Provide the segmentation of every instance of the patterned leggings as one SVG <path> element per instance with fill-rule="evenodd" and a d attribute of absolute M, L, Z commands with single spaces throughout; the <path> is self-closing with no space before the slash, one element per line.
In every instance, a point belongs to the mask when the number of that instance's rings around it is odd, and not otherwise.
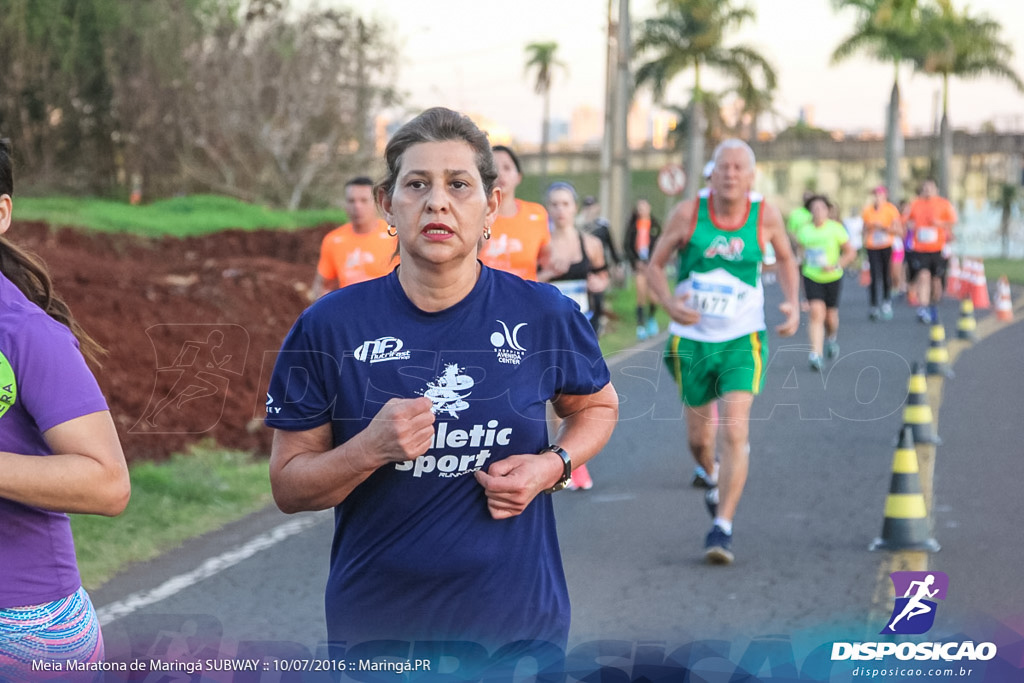
<path fill-rule="evenodd" d="M 33 670 L 33 662 L 59 662 L 63 670 L 65 661 L 98 662 L 104 659 L 104 647 L 98 619 L 88 594 L 82 587 L 68 597 L 44 604 L 24 607 L 0 609 L 0 681 L 35 681 L 51 679 L 68 680 L 68 671 L 55 671 Z M 95 676 L 87 676 L 80 679 L 85 681 Z"/>

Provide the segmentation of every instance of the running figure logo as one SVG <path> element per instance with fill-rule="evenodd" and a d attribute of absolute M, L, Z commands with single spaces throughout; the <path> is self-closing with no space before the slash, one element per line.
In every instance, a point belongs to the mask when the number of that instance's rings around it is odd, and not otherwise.
<path fill-rule="evenodd" d="M 443 413 L 457 419 L 458 413 L 468 408 L 469 404 L 465 399 L 473 392 L 467 391 L 474 386 L 475 382 L 469 375 L 459 374 L 466 368 L 461 368 L 456 364 L 447 364 L 444 373 L 433 382 L 428 382 L 428 387 L 421 395 L 430 398 L 433 404 L 431 410 L 436 415 Z"/>
<path fill-rule="evenodd" d="M 210 430 L 220 421 L 231 380 L 241 377 L 249 344 L 248 334 L 242 327 L 230 324 L 214 325 L 185 325 L 165 324 L 146 329 L 157 355 L 156 372 L 153 393 L 140 420 L 132 427 L 131 432 L 165 433 L 202 433 Z"/>
<path fill-rule="evenodd" d="M 880 633 L 885 634 L 923 634 L 931 628 L 934 622 L 937 604 L 934 600 L 944 600 L 948 589 L 949 579 L 945 572 L 931 571 L 924 572 L 914 571 L 899 571 L 890 574 L 896 593 L 896 599 L 892 614 L 887 625 Z"/>

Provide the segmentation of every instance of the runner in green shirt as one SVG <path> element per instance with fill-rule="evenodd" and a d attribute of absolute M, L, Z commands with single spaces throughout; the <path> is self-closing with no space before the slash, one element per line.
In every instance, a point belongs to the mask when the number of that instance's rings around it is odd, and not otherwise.
<path fill-rule="evenodd" d="M 775 329 L 780 336 L 791 336 L 799 328 L 798 273 L 779 210 L 752 191 L 756 160 L 748 144 L 732 138 L 717 146 L 708 190 L 696 198 L 680 203 L 672 213 L 651 256 L 648 279 L 651 292 L 671 318 L 665 362 L 681 389 L 689 448 L 698 465 L 708 473 L 711 485 L 704 499 L 713 524 L 705 539 L 705 559 L 714 564 L 732 563 L 732 522 L 745 486 L 750 460 L 749 429 L 751 405 L 760 389 L 768 359 L 768 341 L 764 294 L 760 276 L 766 246 L 774 246 L 780 284 L 785 300 L 779 307 L 784 319 Z M 674 258 L 677 262 L 678 285 L 671 289 L 665 269 Z M 713 415 L 717 404 L 722 420 L 717 426 Z M 716 448 L 721 461 L 716 465 Z"/>
<path fill-rule="evenodd" d="M 811 350 L 809 357 L 810 367 L 816 371 L 822 370 L 822 354 L 832 359 L 839 354 L 837 335 L 839 324 L 838 306 L 844 270 L 856 257 L 856 253 L 842 224 L 829 218 L 830 202 L 824 195 L 815 195 L 808 199 L 805 206 L 811 212 L 812 220 L 798 228 L 794 236 L 802 262 L 801 270 L 806 298 L 810 305 L 808 333 Z"/>

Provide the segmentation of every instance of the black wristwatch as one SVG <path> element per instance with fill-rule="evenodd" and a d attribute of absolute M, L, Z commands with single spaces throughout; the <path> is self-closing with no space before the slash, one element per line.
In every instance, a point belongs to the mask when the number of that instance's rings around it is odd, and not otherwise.
<path fill-rule="evenodd" d="M 569 453 L 563 448 L 555 444 L 552 444 L 542 449 L 539 453 L 552 452 L 558 455 L 563 460 L 563 474 L 559 481 L 552 487 L 543 491 L 545 493 L 550 494 L 561 490 L 567 487 L 571 479 L 572 467 L 572 463 Z"/>

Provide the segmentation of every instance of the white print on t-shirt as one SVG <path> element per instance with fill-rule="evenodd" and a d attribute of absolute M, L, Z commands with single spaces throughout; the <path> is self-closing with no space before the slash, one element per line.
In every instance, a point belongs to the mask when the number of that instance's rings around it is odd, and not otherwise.
<path fill-rule="evenodd" d="M 501 326 L 501 331 L 495 331 L 490 336 L 490 341 L 495 350 L 497 362 L 505 364 L 519 365 L 527 349 L 521 344 L 518 337 L 520 329 L 528 325 L 525 323 L 518 323 L 511 328 L 502 320 L 495 321 Z"/>
<path fill-rule="evenodd" d="M 511 442 L 512 428 L 501 428 L 498 420 L 492 419 L 485 424 L 477 424 L 467 429 L 449 429 L 449 422 L 438 422 L 428 453 L 409 461 L 396 464 L 395 469 L 399 471 L 412 471 L 412 476 L 418 478 L 425 474 L 436 472 L 439 478 L 453 478 L 481 469 L 492 454 L 491 446 L 508 446 Z M 434 455 L 430 452 L 443 449 L 449 450 L 472 449 L 470 453 L 449 453 L 442 455 Z"/>
<path fill-rule="evenodd" d="M 477 424 L 463 428 L 450 428 L 450 422 L 438 420 L 428 452 L 410 461 L 395 464 L 396 471 L 412 471 L 412 476 L 418 478 L 434 472 L 440 478 L 458 477 L 481 469 L 492 454 L 491 447 L 510 445 L 512 438 L 512 428 L 502 428 L 497 419 L 491 419 L 485 424 Z M 469 407 L 467 399 L 475 382 L 456 364 L 447 364 L 443 375 L 428 384 L 422 394 L 433 401 L 432 411 L 437 415 L 445 414 L 458 419 L 458 413 Z M 438 451 L 443 454 L 434 455 Z"/>
<path fill-rule="evenodd" d="M 460 374 L 463 369 L 456 364 L 447 364 L 444 373 L 433 382 L 428 382 L 428 387 L 421 395 L 431 399 L 433 404 L 430 410 L 435 414 L 444 413 L 458 419 L 458 413 L 468 408 L 469 404 L 464 400 L 472 393 L 468 391 L 476 384 L 470 375 Z"/>
<path fill-rule="evenodd" d="M 373 363 L 396 360 L 409 360 L 411 356 L 410 351 L 403 351 L 404 342 L 398 338 L 387 336 L 364 342 L 354 351 L 354 356 L 358 361 Z"/>
<path fill-rule="evenodd" d="M 745 245 L 744 240 L 739 237 L 728 238 L 722 235 L 716 235 L 704 253 L 705 258 L 710 259 L 720 257 L 728 261 L 740 261 Z"/>

